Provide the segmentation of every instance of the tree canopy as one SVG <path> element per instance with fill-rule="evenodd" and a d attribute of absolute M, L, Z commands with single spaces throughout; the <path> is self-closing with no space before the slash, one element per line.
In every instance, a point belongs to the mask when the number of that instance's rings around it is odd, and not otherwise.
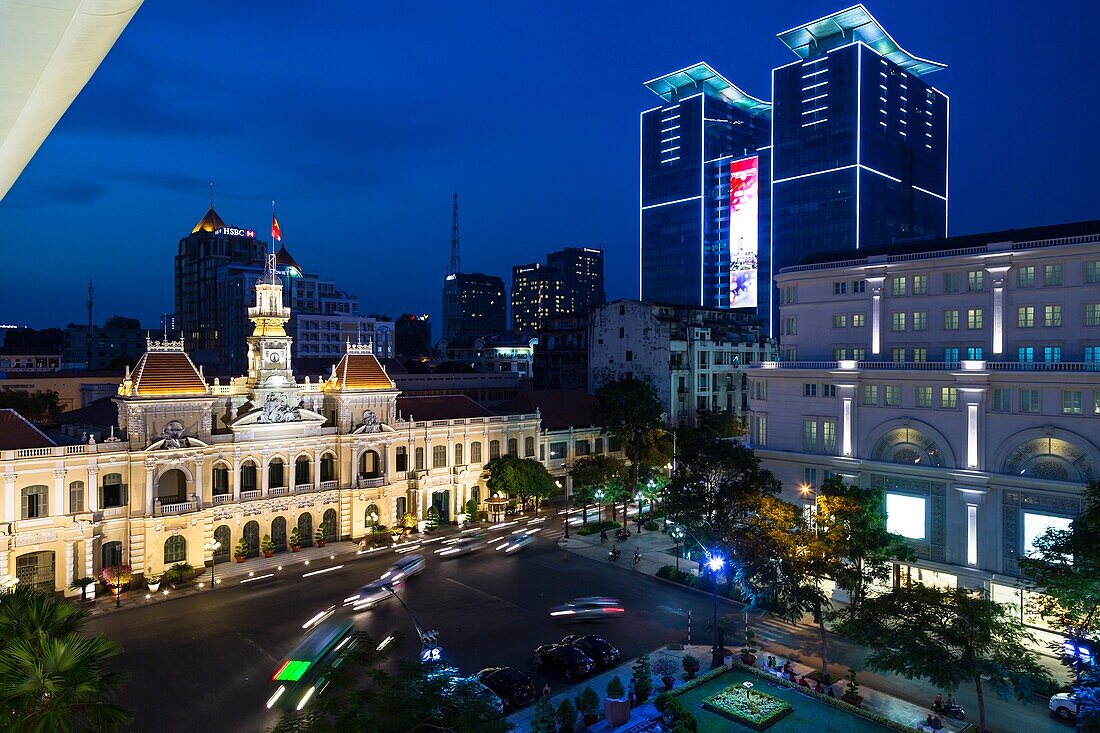
<path fill-rule="evenodd" d="M 618 441 L 629 463 L 629 479 L 628 492 L 632 495 L 637 486 L 639 476 L 644 475 L 651 467 L 667 465 L 671 457 L 671 437 L 663 428 L 662 407 L 653 389 L 646 383 L 631 376 L 607 383 L 596 391 L 591 413 L 592 420 L 604 433 L 613 437 Z"/>
<path fill-rule="evenodd" d="M 38 424 L 49 424 L 55 422 L 62 411 L 58 393 L 54 391 L 33 391 L 4 388 L 0 390 L 0 408 L 9 408 L 14 410 L 31 422 Z"/>
<path fill-rule="evenodd" d="M 535 459 L 521 458 L 510 455 L 504 455 L 492 462 L 489 467 L 490 476 L 486 483 L 491 492 L 518 498 L 522 504 L 529 499 L 536 499 L 536 505 L 544 499 L 551 497 L 558 489 L 556 482 L 542 463 Z"/>

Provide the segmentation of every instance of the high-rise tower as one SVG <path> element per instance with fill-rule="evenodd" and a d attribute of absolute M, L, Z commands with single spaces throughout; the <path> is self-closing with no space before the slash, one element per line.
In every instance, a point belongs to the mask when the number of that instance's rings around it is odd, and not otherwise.
<path fill-rule="evenodd" d="M 461 272 L 461 264 L 459 234 L 458 213 L 458 197 L 456 191 L 453 195 L 450 262 L 448 274 L 456 274 Z"/>

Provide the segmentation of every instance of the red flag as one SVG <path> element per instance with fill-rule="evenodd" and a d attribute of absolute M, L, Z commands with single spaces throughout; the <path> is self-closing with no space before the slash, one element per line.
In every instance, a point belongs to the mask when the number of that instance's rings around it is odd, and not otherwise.
<path fill-rule="evenodd" d="M 281 242 L 281 232 L 279 224 L 273 213 L 271 235 L 274 240 Z"/>

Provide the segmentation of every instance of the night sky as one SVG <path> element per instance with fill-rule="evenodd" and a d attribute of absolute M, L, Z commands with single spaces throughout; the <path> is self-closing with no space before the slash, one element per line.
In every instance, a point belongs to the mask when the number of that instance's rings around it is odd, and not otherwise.
<path fill-rule="evenodd" d="M 448 263 L 452 190 L 459 190 L 464 270 L 499 274 L 510 284 L 510 265 L 542 258 L 547 250 L 569 245 L 603 246 L 606 252 L 609 297 L 637 297 L 638 113 L 658 103 L 642 82 L 703 59 L 753 96 L 770 97 L 770 69 L 795 59 L 774 34 L 846 6 L 839 2 L 554 2 L 438 3 L 164 2 L 148 0 L 0 206 L 6 267 L 0 321 L 40 327 L 84 320 L 87 277 L 97 282 L 96 322 L 115 314 L 134 316 L 153 328 L 173 304 L 173 260 L 178 244 L 208 208 L 208 181 L 215 184 L 215 207 L 227 223 L 268 233 L 271 199 L 276 199 L 285 243 L 304 268 L 330 277 L 361 298 L 361 312 L 428 312 L 438 324 L 441 278 Z M 1095 44 L 1100 2 L 928 0 L 905 3 L 881 0 L 867 5 L 900 44 L 915 54 L 949 64 L 929 80 L 951 96 L 950 230 L 952 234 L 1100 218 L 1095 179 L 1100 157 L 1096 136 L 1100 115 Z"/>

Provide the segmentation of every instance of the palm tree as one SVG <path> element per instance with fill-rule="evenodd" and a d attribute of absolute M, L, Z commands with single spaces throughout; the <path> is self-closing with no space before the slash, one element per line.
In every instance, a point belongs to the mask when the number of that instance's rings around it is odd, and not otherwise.
<path fill-rule="evenodd" d="M 5 644 L 0 655 L 0 706 L 6 713 L 0 724 L 0 731 L 19 731 L 23 733 L 82 730 L 111 731 L 120 730 L 132 723 L 133 713 L 111 702 L 112 698 L 126 681 L 127 675 L 104 670 L 103 661 L 121 653 L 121 646 L 104 636 L 86 637 L 73 633 L 61 637 L 34 636 L 14 639 Z"/>
<path fill-rule="evenodd" d="M 28 588 L 20 588 L 4 596 L 0 602 L 0 640 L 11 640 L 36 636 L 63 637 L 78 631 L 90 617 L 90 611 L 71 602 L 50 594 L 44 593 Z"/>
<path fill-rule="evenodd" d="M 720 648 L 725 646 L 726 635 L 731 635 L 736 630 L 737 626 L 733 620 L 725 616 L 720 616 L 717 621 L 717 631 L 718 645 Z M 708 620 L 706 624 L 706 630 L 713 635 L 715 628 L 713 620 Z"/>

